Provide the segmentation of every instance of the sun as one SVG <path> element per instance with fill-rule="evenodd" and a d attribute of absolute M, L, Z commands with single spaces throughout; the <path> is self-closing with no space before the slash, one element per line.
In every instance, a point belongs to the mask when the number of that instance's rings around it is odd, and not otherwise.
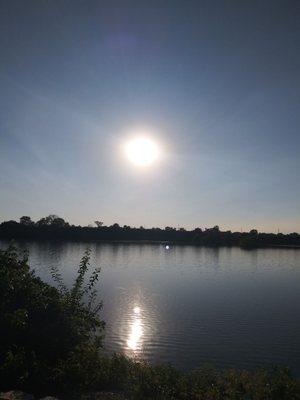
<path fill-rule="evenodd" d="M 146 167 L 151 165 L 158 159 L 159 155 L 159 149 L 158 145 L 154 141 L 147 137 L 137 137 L 130 140 L 125 144 L 125 153 L 127 157 L 134 165 L 142 167 Z"/>

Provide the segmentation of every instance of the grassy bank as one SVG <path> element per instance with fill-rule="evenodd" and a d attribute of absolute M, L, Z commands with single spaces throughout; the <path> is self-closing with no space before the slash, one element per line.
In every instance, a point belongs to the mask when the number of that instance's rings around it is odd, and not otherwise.
<path fill-rule="evenodd" d="M 15 389 L 23 390 L 38 395 L 57 395 L 61 397 L 77 398 L 84 393 L 102 390 L 111 390 L 125 394 L 128 399 L 206 399 L 251 399 L 255 400 L 278 399 L 300 399 L 300 380 L 292 377 L 288 369 L 280 369 L 270 372 L 262 370 L 254 372 L 234 370 L 218 371 L 208 366 L 189 373 L 182 373 L 170 366 L 155 366 L 144 363 L 138 363 L 120 355 L 109 357 L 102 355 L 102 340 L 104 332 L 104 323 L 99 317 L 101 303 L 97 303 L 94 286 L 99 277 L 99 269 L 88 273 L 89 265 L 89 252 L 85 254 L 79 266 L 77 277 L 72 288 L 67 290 L 62 281 L 58 270 L 54 268 L 52 272 L 57 287 L 53 287 L 40 280 L 29 268 L 26 255 L 20 257 L 15 248 L 11 247 L 6 251 L 0 251 L 0 391 Z"/>

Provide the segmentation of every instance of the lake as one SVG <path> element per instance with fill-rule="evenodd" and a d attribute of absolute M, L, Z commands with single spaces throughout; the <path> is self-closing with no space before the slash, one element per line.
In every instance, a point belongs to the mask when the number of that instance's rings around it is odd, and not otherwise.
<path fill-rule="evenodd" d="M 69 287 L 73 282 L 80 259 L 87 246 L 92 250 L 91 265 L 102 267 L 101 278 L 97 287 L 105 305 L 100 315 L 106 320 L 106 333 L 105 346 L 108 352 L 121 352 L 133 357 L 155 363 L 168 362 L 183 370 L 188 370 L 209 362 L 219 368 L 235 367 L 250 369 L 261 366 L 288 365 L 296 375 L 300 375 L 300 249 L 260 249 L 248 251 L 237 248 L 209 248 L 186 246 L 172 246 L 168 249 L 161 244 L 124 244 L 24 242 L 17 245 L 22 249 L 27 248 L 30 253 L 30 264 L 42 279 L 53 284 L 50 271 L 51 266 L 58 266 L 64 280 Z M 5 248 L 7 243 L 1 241 L 0 247 Z"/>

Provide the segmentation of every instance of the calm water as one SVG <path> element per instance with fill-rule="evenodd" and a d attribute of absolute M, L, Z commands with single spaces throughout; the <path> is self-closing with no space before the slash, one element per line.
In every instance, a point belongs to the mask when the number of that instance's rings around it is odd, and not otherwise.
<path fill-rule="evenodd" d="M 189 369 L 208 362 L 222 368 L 232 366 L 249 369 L 257 366 L 288 365 L 300 376 L 300 250 L 286 249 L 265 249 L 246 251 L 236 248 L 209 249 L 186 246 L 175 246 L 167 250 L 161 245 L 118 245 L 90 243 L 93 265 L 102 267 L 101 280 L 98 287 L 105 305 L 102 314 L 107 323 L 105 346 L 110 351 L 123 352 L 130 356 L 145 359 L 152 362 L 169 362 L 182 369 Z M 52 265 L 58 265 L 67 284 L 71 285 L 80 259 L 86 247 L 87 243 L 30 243 L 19 245 L 30 250 L 30 264 L 45 281 L 52 282 L 49 270 Z M 5 242 L 0 243 L 1 248 L 6 246 Z"/>

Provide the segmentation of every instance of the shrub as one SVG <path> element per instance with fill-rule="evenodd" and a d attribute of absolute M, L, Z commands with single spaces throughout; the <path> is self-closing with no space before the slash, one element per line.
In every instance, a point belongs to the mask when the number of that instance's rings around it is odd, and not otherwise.
<path fill-rule="evenodd" d="M 79 390 L 96 379 L 94 365 L 99 366 L 100 360 L 98 356 L 99 350 L 102 346 L 102 339 L 104 324 L 97 315 L 103 304 L 95 302 L 95 294 L 94 287 L 99 275 L 100 270 L 95 270 L 85 285 L 84 280 L 89 264 L 89 250 L 83 255 L 73 287 L 69 290 L 63 285 L 58 271 L 53 270 L 53 276 L 59 285 L 57 289 L 43 282 L 29 268 L 26 254 L 20 259 L 15 248 L 11 246 L 5 251 L 0 251 L 0 313 L 1 317 L 0 334 L 0 384 L 2 389 L 15 387 L 19 389 L 33 390 L 37 392 L 43 392 L 51 388 L 52 394 L 54 386 L 59 391 L 72 389 Z M 82 300 L 87 297 L 87 306 Z"/>

